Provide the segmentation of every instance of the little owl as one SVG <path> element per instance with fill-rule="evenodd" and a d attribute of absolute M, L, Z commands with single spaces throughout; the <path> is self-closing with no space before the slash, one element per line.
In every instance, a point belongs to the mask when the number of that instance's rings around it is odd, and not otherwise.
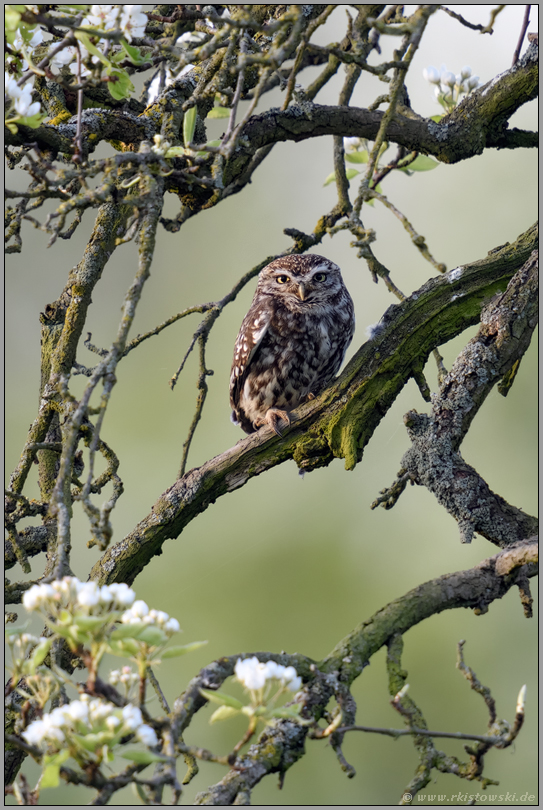
<path fill-rule="evenodd" d="M 272 262 L 261 271 L 252 304 L 242 323 L 236 342 L 230 380 L 230 399 L 233 423 L 240 425 L 247 434 L 266 424 L 281 436 L 281 420 L 290 425 L 290 411 L 320 393 L 337 374 L 354 333 L 355 322 L 353 302 L 343 282 L 339 267 L 321 255 L 288 255 Z"/>

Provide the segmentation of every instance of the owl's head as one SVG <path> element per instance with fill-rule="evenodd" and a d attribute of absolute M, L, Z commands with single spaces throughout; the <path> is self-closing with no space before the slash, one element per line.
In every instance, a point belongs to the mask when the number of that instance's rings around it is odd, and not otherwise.
<path fill-rule="evenodd" d="M 339 267 L 325 257 L 313 254 L 285 256 L 270 263 L 260 272 L 257 293 L 268 295 L 280 300 L 290 309 L 298 311 L 329 303 L 344 287 Z"/>

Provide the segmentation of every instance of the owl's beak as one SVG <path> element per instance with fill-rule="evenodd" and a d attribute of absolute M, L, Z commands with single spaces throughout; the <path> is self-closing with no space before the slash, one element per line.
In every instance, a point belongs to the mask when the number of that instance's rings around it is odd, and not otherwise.
<path fill-rule="evenodd" d="M 298 286 L 298 291 L 300 300 L 303 301 L 306 299 L 306 289 L 304 284 L 302 283 L 301 282 Z"/>

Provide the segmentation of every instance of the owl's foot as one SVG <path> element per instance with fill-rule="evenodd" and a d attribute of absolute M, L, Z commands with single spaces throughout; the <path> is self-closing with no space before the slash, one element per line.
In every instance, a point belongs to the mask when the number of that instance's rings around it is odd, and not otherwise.
<path fill-rule="evenodd" d="M 280 421 L 282 420 L 286 422 L 287 427 L 291 425 L 290 414 L 286 410 L 273 409 L 268 409 L 265 417 L 257 422 L 255 422 L 255 426 L 267 425 L 280 437 L 282 437 L 283 433 L 280 426 Z"/>

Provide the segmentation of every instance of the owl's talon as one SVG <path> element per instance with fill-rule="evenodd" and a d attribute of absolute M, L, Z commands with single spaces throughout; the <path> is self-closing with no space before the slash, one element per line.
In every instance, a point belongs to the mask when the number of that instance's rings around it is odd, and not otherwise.
<path fill-rule="evenodd" d="M 267 425 L 275 432 L 277 436 L 281 437 L 283 436 L 283 432 L 280 427 L 280 421 L 284 420 L 289 428 L 291 423 L 290 414 L 286 411 L 278 409 L 268 409 L 265 418 L 256 423 L 255 426 L 259 426 Z"/>

